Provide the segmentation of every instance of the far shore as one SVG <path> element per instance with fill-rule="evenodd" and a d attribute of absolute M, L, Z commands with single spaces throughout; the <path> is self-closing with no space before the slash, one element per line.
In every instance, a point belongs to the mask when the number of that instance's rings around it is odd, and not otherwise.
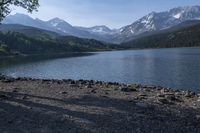
<path fill-rule="evenodd" d="M 194 47 L 165 47 L 161 48 L 163 47 L 159 48 L 127 48 L 126 50 L 126 48 L 106 50 L 94 51 L 77 52 L 71 52 L 53 53 L 37 54 L 19 54 L 3 55 L 5 56 L 1 55 L 0 54 L 0 59 L 10 58 L 25 57 L 41 56 L 53 56 L 51 57 L 55 56 L 55 58 L 58 56 L 75 55 L 73 54 L 92 54 L 90 55 L 100 52 L 106 52 L 119 51 L 123 51 L 138 50 L 150 50 L 165 49 L 172 49 L 187 48 L 200 48 L 200 47 L 196 47 L 198 46 Z"/>
<path fill-rule="evenodd" d="M 148 86 L 136 84 L 124 84 L 108 82 L 104 82 L 91 80 L 73 80 L 69 79 L 63 80 L 47 80 L 43 79 L 21 78 L 22 77 L 15 78 L 2 75 L 0 77 L 0 132 L 31 132 L 46 133 L 53 132 L 88 133 L 117 132 L 115 133 L 130 132 L 140 132 L 148 133 L 161 132 L 165 133 L 174 132 L 200 132 L 200 94 L 189 91 L 183 91 L 160 87 L 161 86 Z"/>

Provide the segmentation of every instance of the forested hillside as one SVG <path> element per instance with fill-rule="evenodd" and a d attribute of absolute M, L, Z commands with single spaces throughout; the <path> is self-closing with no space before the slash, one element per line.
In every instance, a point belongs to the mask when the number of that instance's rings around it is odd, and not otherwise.
<path fill-rule="evenodd" d="M 76 38 L 78 37 L 73 37 L 69 36 L 56 38 L 49 38 L 51 37 L 44 38 L 45 36 L 42 37 L 38 39 L 32 38 L 25 35 L 21 33 L 15 32 L 10 32 L 4 33 L 0 32 L 0 55 L 23 54 L 50 54 L 55 53 L 74 52 L 80 52 L 95 51 L 106 50 L 110 50 L 115 47 L 115 46 L 104 43 L 95 40 Z"/>

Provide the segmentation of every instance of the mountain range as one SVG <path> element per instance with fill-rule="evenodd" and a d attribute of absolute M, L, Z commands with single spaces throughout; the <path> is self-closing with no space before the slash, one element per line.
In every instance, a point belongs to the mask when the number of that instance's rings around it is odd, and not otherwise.
<path fill-rule="evenodd" d="M 120 43 L 129 41 L 147 35 L 152 34 L 156 32 L 164 30 L 169 29 L 184 22 L 192 20 L 199 20 L 200 18 L 200 6 L 187 6 L 185 7 L 179 7 L 168 10 L 170 11 L 160 12 L 152 12 L 129 25 L 123 27 L 119 29 L 111 29 L 104 25 L 91 27 L 87 27 L 73 26 L 65 21 L 59 18 L 54 18 L 48 21 L 44 21 L 39 19 L 34 19 L 27 15 L 21 14 L 16 13 L 18 14 L 8 16 L 2 23 L 7 24 L 18 24 L 37 28 L 42 29 L 49 31 L 54 32 L 60 35 L 66 36 L 67 35 L 74 36 L 82 38 L 85 38 L 94 39 L 106 42 L 116 43 Z"/>

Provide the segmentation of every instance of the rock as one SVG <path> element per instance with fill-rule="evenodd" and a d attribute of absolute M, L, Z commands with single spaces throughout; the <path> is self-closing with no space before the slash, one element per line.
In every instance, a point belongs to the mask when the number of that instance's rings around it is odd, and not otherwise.
<path fill-rule="evenodd" d="M 107 92 L 105 92 L 105 95 L 109 95 L 109 93 Z"/>
<path fill-rule="evenodd" d="M 13 78 L 7 78 L 2 81 L 2 82 L 6 83 L 10 83 L 15 81 L 15 79 Z"/>
<path fill-rule="evenodd" d="M 144 94 L 139 94 L 140 97 L 146 97 L 148 95 Z"/>
<path fill-rule="evenodd" d="M 62 84 L 62 81 L 57 81 L 57 84 Z"/>
<path fill-rule="evenodd" d="M 111 82 L 108 82 L 107 84 L 108 86 L 113 85 L 115 84 Z"/>
<path fill-rule="evenodd" d="M 23 96 L 22 98 L 23 100 L 27 99 L 27 96 Z"/>
<path fill-rule="evenodd" d="M 67 92 L 63 91 L 59 93 L 63 94 L 69 94 Z"/>
<path fill-rule="evenodd" d="M 141 88 L 141 85 L 137 84 L 139 85 L 135 85 L 135 88 Z"/>
<path fill-rule="evenodd" d="M 152 89 L 156 89 L 158 87 L 154 86 L 144 86 L 146 87 L 142 87 L 145 88 Z"/>
<path fill-rule="evenodd" d="M 163 94 L 157 94 L 158 97 L 165 97 L 165 95 Z"/>
<path fill-rule="evenodd" d="M 144 91 L 149 92 L 151 92 L 152 89 L 150 88 L 144 88 Z"/>
<path fill-rule="evenodd" d="M 73 79 L 71 82 L 70 80 L 70 84 L 76 84 L 76 83 Z"/>
<path fill-rule="evenodd" d="M 178 99 L 178 97 L 177 99 L 175 95 L 166 95 L 165 97 L 169 100 L 179 102 L 180 102 L 182 101 Z"/>
<path fill-rule="evenodd" d="M 137 91 L 136 88 L 130 87 L 131 88 L 127 87 L 123 87 L 122 86 L 121 91 L 126 92 L 133 92 Z"/>
<path fill-rule="evenodd" d="M 143 96 L 139 96 L 134 99 L 136 100 L 140 100 L 147 99 L 147 98 Z"/>
<path fill-rule="evenodd" d="M 77 85 L 75 84 L 71 84 L 68 86 L 73 87 L 77 87 Z"/>
<path fill-rule="evenodd" d="M 14 90 L 11 92 L 16 93 L 18 92 L 18 90 Z"/>
<path fill-rule="evenodd" d="M 169 89 L 163 88 L 162 90 L 161 88 L 161 93 L 164 93 L 169 92 Z"/>
<path fill-rule="evenodd" d="M 84 86 L 87 88 L 92 88 L 92 85 L 89 84 L 89 85 Z"/>
<path fill-rule="evenodd" d="M 15 121 L 11 120 L 6 121 L 9 123 L 7 124 L 11 124 Z"/>
<path fill-rule="evenodd" d="M 193 98 L 195 95 L 195 93 L 190 91 L 186 91 L 184 96 L 188 98 Z"/>
<path fill-rule="evenodd" d="M 93 93 L 97 93 L 96 90 L 97 89 L 94 89 L 90 92 Z"/>
<path fill-rule="evenodd" d="M 157 90 L 159 91 L 163 89 L 163 87 L 159 86 L 157 86 L 156 89 Z"/>
<path fill-rule="evenodd" d="M 125 87 L 123 87 L 122 86 L 121 91 L 125 92 L 129 92 L 129 88 Z"/>
<path fill-rule="evenodd" d="M 119 88 L 114 88 L 114 91 L 117 91 L 118 89 Z"/>
<path fill-rule="evenodd" d="M 161 98 L 157 99 L 158 101 L 159 102 L 163 104 L 170 104 L 170 102 L 165 98 Z"/>
<path fill-rule="evenodd" d="M 12 92 L 17 93 L 19 89 L 20 88 L 13 88 Z"/>
<path fill-rule="evenodd" d="M 200 115 L 196 115 L 196 119 L 200 120 Z"/>
<path fill-rule="evenodd" d="M 10 98 L 9 97 L 9 96 L 2 94 L 0 94 L 0 99 L 2 100 Z"/>
<path fill-rule="evenodd" d="M 136 102 L 136 105 L 142 108 L 148 108 L 148 105 L 147 104 L 142 102 L 138 102 L 137 104 Z"/>

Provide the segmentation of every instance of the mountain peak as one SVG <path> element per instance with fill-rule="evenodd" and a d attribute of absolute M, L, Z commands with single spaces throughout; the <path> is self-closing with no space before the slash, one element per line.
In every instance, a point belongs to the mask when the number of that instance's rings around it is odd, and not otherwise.
<path fill-rule="evenodd" d="M 13 15 L 9 15 L 8 18 L 11 17 L 13 17 L 23 19 L 34 19 L 32 18 L 28 15 L 20 13 L 17 13 Z"/>
<path fill-rule="evenodd" d="M 49 20 L 49 21 L 60 22 L 65 22 L 65 21 L 57 17 L 54 18 Z"/>
<path fill-rule="evenodd" d="M 186 6 L 184 7 L 180 7 L 174 8 L 168 11 L 162 12 L 152 12 L 149 14 L 136 21 L 132 24 L 123 28 L 122 33 L 125 37 L 130 37 L 136 35 L 142 34 L 142 33 L 155 31 L 169 28 L 181 23 L 188 20 L 196 20 L 200 19 L 200 6 Z"/>
<path fill-rule="evenodd" d="M 64 25 L 68 27 L 72 27 L 70 24 L 63 20 L 57 17 L 55 18 L 54 18 L 46 22 L 48 23 L 54 27 L 60 26 L 58 25 Z M 61 27 L 62 27 L 63 26 L 61 26 Z"/>

